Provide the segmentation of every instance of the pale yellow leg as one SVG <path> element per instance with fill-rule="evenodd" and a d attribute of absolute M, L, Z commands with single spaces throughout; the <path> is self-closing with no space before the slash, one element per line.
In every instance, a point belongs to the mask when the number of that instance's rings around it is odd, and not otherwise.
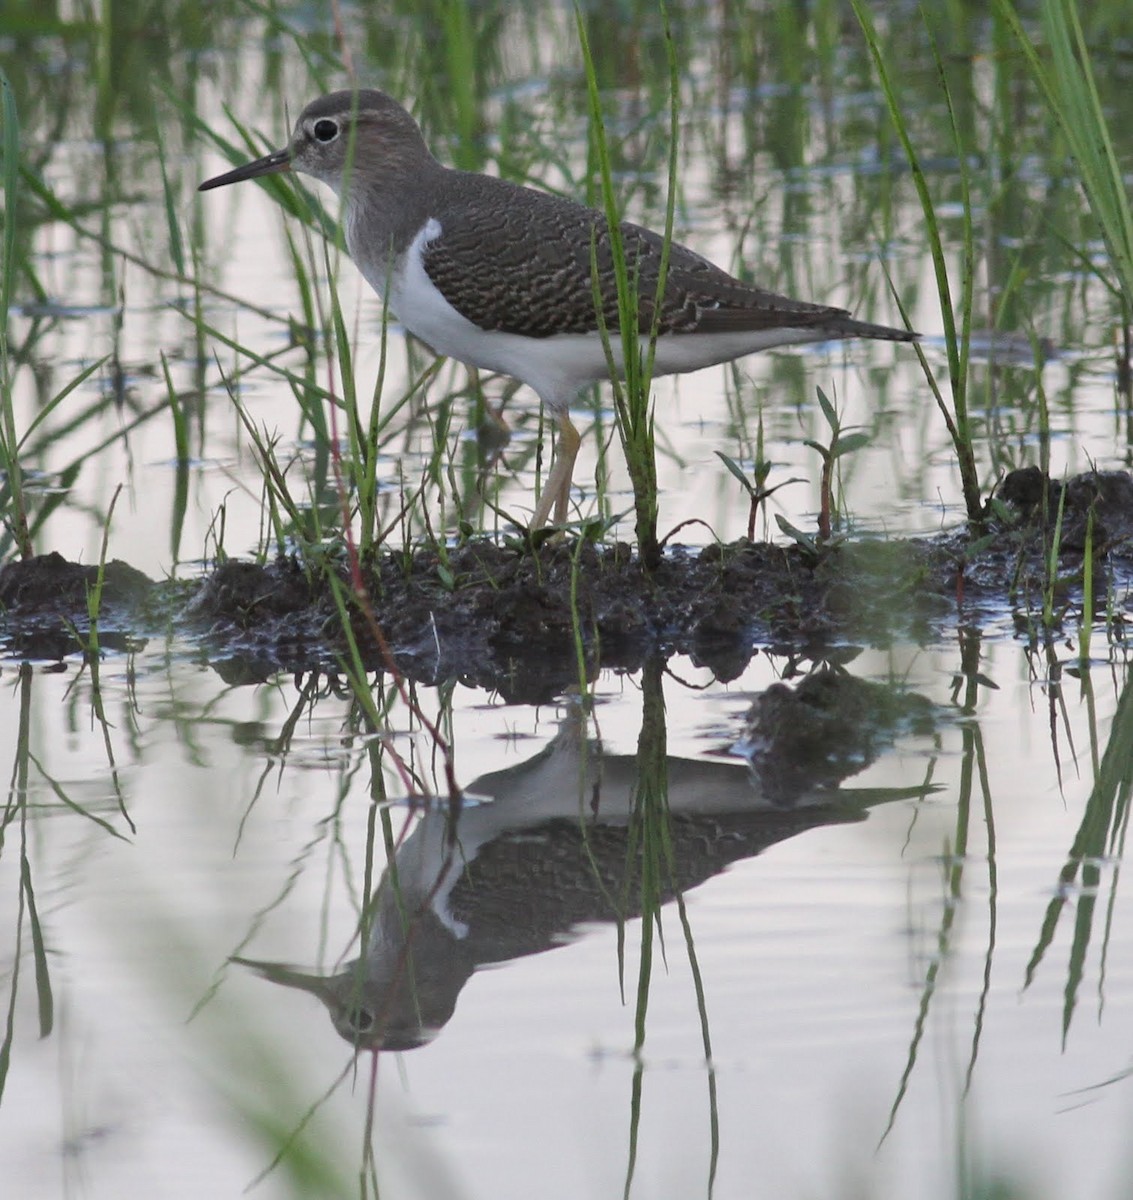
<path fill-rule="evenodd" d="M 552 466 L 529 527 L 534 530 L 544 527 L 553 508 L 555 525 L 562 525 L 567 521 L 570 490 L 574 467 L 581 440 L 580 435 L 570 420 L 568 413 L 564 412 L 559 416 L 559 429 Z"/>

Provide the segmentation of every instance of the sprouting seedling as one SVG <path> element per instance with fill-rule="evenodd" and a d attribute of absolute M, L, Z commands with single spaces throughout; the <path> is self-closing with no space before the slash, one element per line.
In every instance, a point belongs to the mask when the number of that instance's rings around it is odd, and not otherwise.
<path fill-rule="evenodd" d="M 820 490 L 820 507 L 818 523 L 818 540 L 825 543 L 831 539 L 834 513 L 833 480 L 835 465 L 838 459 L 862 448 L 869 443 L 869 435 L 863 431 L 847 432 L 843 427 L 837 411 L 820 386 L 817 393 L 820 406 L 831 432 L 830 442 L 826 445 L 807 438 L 804 444 L 813 449 L 820 455 L 823 463 Z"/>
<path fill-rule="evenodd" d="M 756 520 L 759 509 L 779 489 L 790 484 L 804 482 L 800 477 L 793 477 L 768 488 L 766 482 L 775 463 L 764 457 L 764 429 L 761 415 L 758 427 L 755 456 L 750 477 L 736 460 L 721 451 L 715 451 L 728 470 L 747 492 L 750 500 L 747 534 L 748 541 L 754 541 Z"/>

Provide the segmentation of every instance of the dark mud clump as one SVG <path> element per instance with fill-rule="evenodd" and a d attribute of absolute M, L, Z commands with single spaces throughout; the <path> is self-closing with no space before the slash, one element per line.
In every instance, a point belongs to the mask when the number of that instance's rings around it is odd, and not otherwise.
<path fill-rule="evenodd" d="M 148 577 L 125 562 L 116 559 L 104 565 L 100 584 L 98 567 L 71 562 L 56 552 L 8 563 L 0 571 L 0 647 L 8 657 L 52 660 L 76 651 L 76 632 L 88 634 L 90 605 L 95 601 L 101 614 L 100 645 L 107 649 L 131 649 L 134 644 L 130 630 L 140 624 L 148 624 L 146 612 L 155 587 Z"/>
<path fill-rule="evenodd" d="M 1088 533 L 1092 543 L 1097 597 L 1127 586 L 1133 559 L 1133 480 L 1124 473 L 1090 473 L 1060 484 L 1028 469 L 1006 477 L 984 533 L 955 531 L 929 538 L 844 540 L 824 547 L 746 542 L 671 551 L 649 572 L 630 547 L 553 539 L 534 549 L 474 538 L 455 547 L 381 553 L 353 579 L 345 560 L 329 570 L 286 557 L 267 564 L 228 561 L 190 584 L 156 584 L 123 562 L 106 564 L 99 613 L 99 645 L 112 648 L 171 631 L 192 641 L 234 682 L 262 679 L 282 669 L 337 671 L 354 646 L 366 670 L 393 667 L 426 683 L 455 678 L 528 702 L 549 698 L 578 678 L 580 657 L 587 674 L 601 666 L 634 670 L 652 655 L 684 654 L 725 681 L 740 675 L 757 646 L 773 646 L 801 656 L 824 658 L 848 642 L 935 641 L 960 618 L 972 625 L 1010 605 L 1024 625 L 1041 605 L 1051 531 L 1061 522 L 1060 594 L 1069 595 L 1080 576 Z M 88 601 L 98 570 L 49 554 L 0 567 L 0 635 L 7 654 L 43 658 L 72 653 L 89 626 Z"/>

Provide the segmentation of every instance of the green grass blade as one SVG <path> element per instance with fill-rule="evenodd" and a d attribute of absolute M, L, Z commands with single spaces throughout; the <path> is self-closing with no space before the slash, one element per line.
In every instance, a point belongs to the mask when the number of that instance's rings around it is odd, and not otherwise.
<path fill-rule="evenodd" d="M 952 414 L 947 409 L 922 350 L 917 349 L 920 360 L 957 451 L 968 520 L 978 524 L 984 518 L 969 420 L 967 395 L 969 351 L 974 285 L 974 241 L 968 160 L 942 58 L 926 14 L 922 19 L 929 39 L 941 89 L 948 111 L 959 167 L 963 229 L 962 250 L 963 260 L 959 328 L 956 321 L 956 307 L 936 208 L 905 114 L 905 110 L 870 12 L 863 0 L 850 1 L 869 48 L 891 119 L 908 162 L 924 218 L 923 229 L 927 242 L 939 295 L 951 386 Z"/>
<path fill-rule="evenodd" d="M 1101 230 L 1113 269 L 1118 277 L 1127 322 L 1133 305 L 1133 210 L 1097 88 L 1087 44 L 1075 0 L 1044 0 L 1039 11 L 1050 52 L 1049 64 L 1030 37 L 1010 0 L 996 0 L 996 11 L 1015 36 L 1021 50 L 1073 154 L 1082 187 Z"/>
<path fill-rule="evenodd" d="M 3 255 L 0 265 L 0 319 L 0 344 L 6 348 L 6 332 L 7 318 L 12 298 L 16 244 L 16 221 L 19 175 L 19 131 L 18 116 L 13 92 L 6 74 L 0 68 L 0 152 L 2 156 L 2 183 L 4 196 Z"/>
<path fill-rule="evenodd" d="M 30 557 L 33 551 L 29 532 L 21 469 L 18 458 L 18 439 L 16 430 L 7 332 L 14 285 L 18 204 L 19 164 L 19 123 L 13 90 L 6 74 L 0 68 L 0 155 L 0 179 L 3 189 L 3 254 L 0 260 L 0 467 L 5 472 L 11 493 L 10 516 L 6 519 L 22 558 Z"/>
<path fill-rule="evenodd" d="M 158 159 L 162 182 L 162 188 L 169 242 L 170 257 L 178 274 L 182 276 L 186 275 L 186 267 L 184 251 L 184 244 L 177 213 L 177 206 L 175 202 L 168 174 L 163 143 L 159 137 L 157 143 Z"/>

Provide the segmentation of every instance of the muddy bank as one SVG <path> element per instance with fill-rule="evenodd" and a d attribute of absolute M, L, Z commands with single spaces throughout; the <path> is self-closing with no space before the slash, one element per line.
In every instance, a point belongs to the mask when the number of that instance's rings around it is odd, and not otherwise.
<path fill-rule="evenodd" d="M 1024 626 L 1041 607 L 1049 542 L 1061 507 L 1059 599 L 1063 602 L 1077 590 L 1088 529 L 1093 537 L 1096 597 L 1116 587 L 1119 601 L 1133 576 L 1133 480 L 1126 473 L 1090 473 L 1061 485 L 1030 469 L 1010 474 L 1000 489 L 987 535 L 974 541 L 964 529 L 929 538 L 846 540 L 824 548 L 742 542 L 670 551 L 655 572 L 646 571 L 629 546 L 552 541 L 530 551 L 475 538 L 440 553 L 434 548 L 384 553 L 363 569 L 364 592 L 353 588 L 345 561 L 337 570 L 353 636 L 368 670 L 393 663 L 408 677 L 430 683 L 456 678 L 525 702 L 547 699 L 578 678 L 578 641 L 588 667 L 635 669 L 650 655 L 684 653 L 725 681 L 741 674 L 755 649 L 764 645 L 815 658 L 846 642 L 935 641 L 961 621 L 974 625 L 1010 605 Z M 333 669 L 350 643 L 327 575 L 290 558 L 263 565 L 232 561 L 189 583 L 154 583 L 124 562 L 106 564 L 100 606 L 100 646 L 124 650 L 170 632 L 196 646 L 232 682 L 260 680 L 279 670 Z M 88 600 L 98 570 L 48 554 L 0 568 L 0 635 L 5 655 L 50 660 L 75 652 L 89 627 Z"/>

